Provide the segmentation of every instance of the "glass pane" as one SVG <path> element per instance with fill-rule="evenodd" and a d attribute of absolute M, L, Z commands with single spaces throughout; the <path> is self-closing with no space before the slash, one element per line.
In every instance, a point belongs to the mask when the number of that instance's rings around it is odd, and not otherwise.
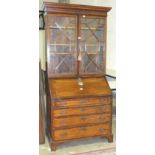
<path fill-rule="evenodd" d="M 75 75 L 77 72 L 77 42 L 76 44 L 77 40 L 76 41 L 77 36 L 76 32 L 77 20 L 75 16 L 50 16 L 48 20 L 49 20 L 48 29 L 48 52 L 49 56 L 48 63 L 48 71 L 51 76 L 58 76 L 71 75 Z"/>
<path fill-rule="evenodd" d="M 80 45 L 79 45 L 81 57 L 80 68 L 80 74 L 101 74 L 103 73 L 104 65 L 103 52 L 104 54 L 104 18 L 82 16 L 80 22 L 81 20 L 81 28 L 80 32 L 81 34 Z"/>

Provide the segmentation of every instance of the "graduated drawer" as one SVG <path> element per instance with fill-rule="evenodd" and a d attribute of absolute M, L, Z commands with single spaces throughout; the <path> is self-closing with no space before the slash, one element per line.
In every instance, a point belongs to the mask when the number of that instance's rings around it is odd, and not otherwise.
<path fill-rule="evenodd" d="M 66 129 L 54 130 L 52 131 L 53 135 L 53 139 L 56 140 L 62 140 L 73 139 L 80 138 L 89 137 L 93 136 L 106 135 L 110 134 L 111 130 L 111 124 L 109 123 L 104 123 L 106 124 L 101 124 L 93 126 L 89 126 L 81 127 Z"/>
<path fill-rule="evenodd" d="M 97 105 L 110 104 L 111 102 L 111 97 L 100 97 L 96 98 L 88 98 L 72 99 L 67 99 L 56 101 L 53 102 L 54 106 L 59 107 L 75 107 L 82 106 L 91 105 L 89 106 Z"/>
<path fill-rule="evenodd" d="M 110 114 L 105 114 L 91 115 L 75 116 L 63 118 L 54 118 L 53 121 L 53 127 L 57 128 L 61 127 L 65 127 L 76 126 L 88 124 L 100 123 L 104 123 L 112 121 L 111 120 L 111 114 L 109 113 Z"/>
<path fill-rule="evenodd" d="M 110 112 L 111 112 L 111 105 L 105 105 L 103 106 L 87 107 L 74 108 L 60 109 L 54 109 L 53 112 L 54 117 L 58 117 L 62 116 L 60 117 L 64 116 L 77 115 L 93 114 L 105 113 Z"/>

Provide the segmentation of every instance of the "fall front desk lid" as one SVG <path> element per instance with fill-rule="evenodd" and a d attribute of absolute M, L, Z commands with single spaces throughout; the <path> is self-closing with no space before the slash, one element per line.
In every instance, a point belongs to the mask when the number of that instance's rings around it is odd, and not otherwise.
<path fill-rule="evenodd" d="M 70 79 L 49 79 L 49 85 L 51 96 L 54 98 L 62 98 L 79 97 L 96 96 L 104 96 L 111 95 L 111 91 L 106 79 L 104 77 L 102 78 L 88 78 Z"/>

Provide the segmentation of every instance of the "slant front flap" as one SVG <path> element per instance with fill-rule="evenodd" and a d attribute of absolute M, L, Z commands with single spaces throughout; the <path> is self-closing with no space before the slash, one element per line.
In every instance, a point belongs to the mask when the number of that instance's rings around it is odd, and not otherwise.
<path fill-rule="evenodd" d="M 52 97 L 57 98 L 62 98 L 79 97 L 96 96 L 102 96 L 111 95 L 111 91 L 107 82 L 105 78 L 83 78 L 81 79 L 49 79 L 49 86 Z"/>

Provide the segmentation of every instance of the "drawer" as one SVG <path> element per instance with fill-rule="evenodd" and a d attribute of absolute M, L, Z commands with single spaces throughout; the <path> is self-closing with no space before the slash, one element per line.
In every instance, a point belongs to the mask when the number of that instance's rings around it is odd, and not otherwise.
<path fill-rule="evenodd" d="M 95 115 L 91 115 L 75 116 L 63 118 L 54 118 L 53 121 L 53 127 L 57 128 L 61 127 L 65 127 L 76 126 L 90 124 L 99 123 L 103 123 L 110 122 L 111 120 L 111 115 L 110 113 L 108 114 L 103 114 Z"/>
<path fill-rule="evenodd" d="M 94 126 L 89 126 L 81 127 L 66 129 L 55 130 L 51 131 L 53 132 L 53 139 L 56 140 L 64 140 L 71 139 L 82 138 L 94 136 L 105 135 L 109 135 L 111 132 L 111 124 L 109 123 L 104 123 L 106 124 L 102 124 Z"/>
<path fill-rule="evenodd" d="M 111 112 L 111 105 L 105 105 L 103 106 L 87 107 L 74 108 L 62 109 L 57 109 L 53 110 L 53 115 L 51 116 L 58 117 L 62 116 L 60 117 L 74 115 L 79 115 L 94 114 L 98 114 L 103 113 L 101 114 Z"/>
<path fill-rule="evenodd" d="M 53 102 L 54 106 L 59 107 L 76 107 L 90 105 L 88 106 L 107 104 L 111 104 L 111 97 L 99 97 L 97 98 L 88 98 L 72 99 L 66 99 Z"/>

